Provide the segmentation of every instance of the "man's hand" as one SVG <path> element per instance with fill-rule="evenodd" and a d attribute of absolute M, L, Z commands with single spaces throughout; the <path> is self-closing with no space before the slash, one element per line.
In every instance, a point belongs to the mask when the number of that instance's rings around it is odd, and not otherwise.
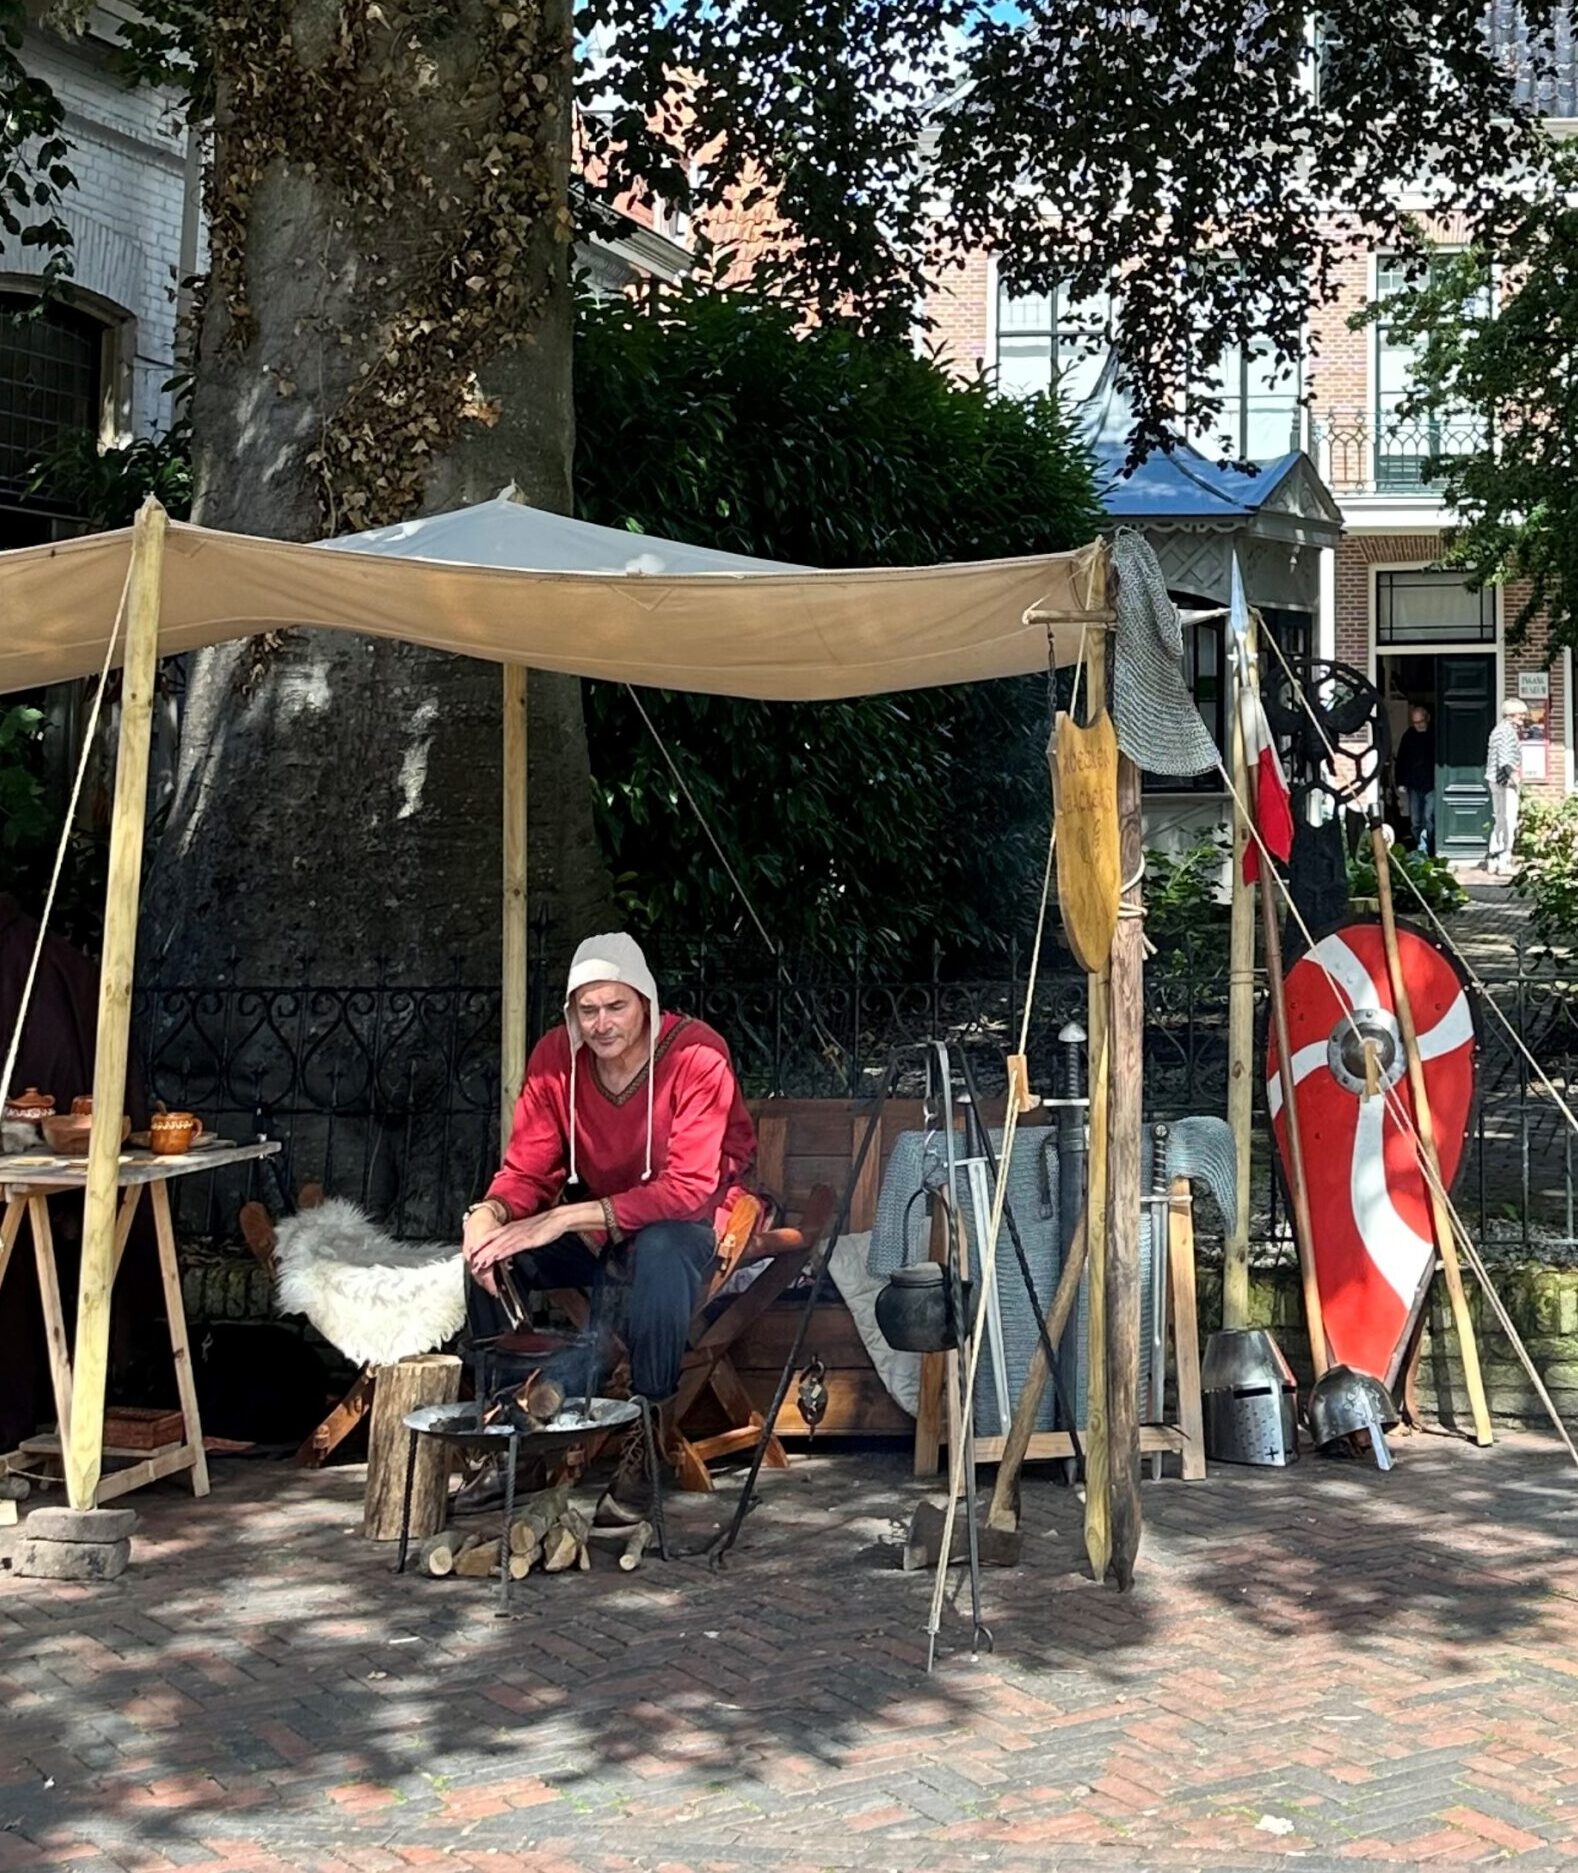
<path fill-rule="evenodd" d="M 498 1264 L 520 1254 L 543 1248 L 560 1239 L 567 1231 L 563 1209 L 555 1209 L 495 1228 L 476 1247 L 465 1249 L 467 1263 L 473 1276 L 488 1293 L 496 1296 L 497 1290 L 492 1270 Z"/>
<path fill-rule="evenodd" d="M 485 1201 L 466 1216 L 463 1225 L 462 1253 L 470 1271 L 487 1293 L 497 1298 L 496 1284 L 490 1272 L 491 1262 L 478 1262 L 484 1247 L 508 1225 L 501 1218 L 500 1207 L 491 1201 Z"/>

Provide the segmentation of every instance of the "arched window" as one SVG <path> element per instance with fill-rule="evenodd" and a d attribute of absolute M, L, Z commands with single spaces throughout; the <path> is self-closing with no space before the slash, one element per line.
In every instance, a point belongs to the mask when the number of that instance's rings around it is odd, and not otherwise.
<path fill-rule="evenodd" d="M 62 439 L 74 433 L 98 436 L 103 408 L 105 325 L 91 314 L 63 303 L 39 304 L 35 297 L 0 291 L 0 548 L 39 543 L 76 530 L 70 503 L 44 485 L 29 493 L 39 463 L 46 461 Z"/>

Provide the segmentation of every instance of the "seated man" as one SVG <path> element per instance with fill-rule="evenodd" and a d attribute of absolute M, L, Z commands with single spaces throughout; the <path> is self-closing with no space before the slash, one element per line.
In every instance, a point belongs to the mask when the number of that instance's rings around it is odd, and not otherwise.
<path fill-rule="evenodd" d="M 755 1153 L 755 1137 L 723 1038 L 701 1021 L 660 1011 L 654 980 L 639 946 L 627 935 L 610 933 L 581 943 L 569 972 L 564 1028 L 556 1027 L 532 1050 L 505 1158 L 484 1199 L 465 1213 L 463 1250 L 470 1273 L 468 1312 L 473 1335 L 496 1333 L 508 1326 L 493 1271 L 508 1262 L 518 1290 L 592 1287 L 599 1260 L 630 1285 L 624 1329 L 634 1390 L 659 1408 L 677 1390 L 689 1323 L 716 1248 L 716 1232 Z M 626 1440 L 613 1482 L 597 1508 L 601 1522 L 638 1522 L 651 1506 L 639 1427 Z M 495 1493 L 486 1476 L 467 1494 L 477 1507 Z"/>

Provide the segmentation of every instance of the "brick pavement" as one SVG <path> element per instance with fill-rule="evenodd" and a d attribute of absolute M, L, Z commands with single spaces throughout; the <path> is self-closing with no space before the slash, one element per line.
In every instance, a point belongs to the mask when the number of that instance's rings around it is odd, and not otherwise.
<path fill-rule="evenodd" d="M 172 1485 L 143 1493 L 133 1572 L 112 1587 L 47 1586 L 0 1575 L 0 1868 L 389 1870 L 435 1864 L 548 1873 L 811 1873 L 848 1868 L 960 1873 L 1149 1868 L 1373 1868 L 1507 1860 L 1536 1869 L 1570 1862 L 1578 1817 L 1577 1480 L 1548 1439 L 1512 1434 L 1487 1453 L 1435 1436 L 1402 1441 L 1395 1473 L 1307 1458 L 1289 1473 L 1223 1471 L 1204 1484 L 1145 1483 L 1147 1531 L 1139 1583 L 1127 1598 L 1083 1580 L 1076 1566 L 1078 1501 L 1048 1480 L 1028 1485 L 1025 1565 L 986 1577 L 996 1656 L 971 1662 L 958 1614 L 950 1611 L 939 1670 L 921 1675 L 929 1578 L 897 1572 L 894 1543 L 916 1491 L 895 1455 L 821 1454 L 771 1479 L 733 1565 L 716 1577 L 698 1560 L 527 1581 L 513 1621 L 496 1620 L 483 1584 L 393 1578 L 390 1554 L 355 1535 L 361 1472 L 221 1462 L 214 1496 L 196 1505 Z M 688 1498 L 681 1540 L 705 1537 L 717 1505 Z"/>

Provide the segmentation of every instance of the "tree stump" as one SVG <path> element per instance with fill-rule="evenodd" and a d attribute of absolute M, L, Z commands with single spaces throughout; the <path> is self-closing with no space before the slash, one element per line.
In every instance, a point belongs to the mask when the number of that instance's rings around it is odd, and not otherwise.
<path fill-rule="evenodd" d="M 461 1378 L 461 1360 L 453 1355 L 424 1354 L 377 1368 L 370 1425 L 363 1533 L 368 1540 L 389 1541 L 399 1538 L 409 1436 L 403 1421 L 405 1414 L 419 1406 L 457 1402 Z M 417 1541 L 442 1531 L 447 1521 L 451 1446 L 441 1438 L 420 1439 L 413 1482 L 410 1534 Z"/>

